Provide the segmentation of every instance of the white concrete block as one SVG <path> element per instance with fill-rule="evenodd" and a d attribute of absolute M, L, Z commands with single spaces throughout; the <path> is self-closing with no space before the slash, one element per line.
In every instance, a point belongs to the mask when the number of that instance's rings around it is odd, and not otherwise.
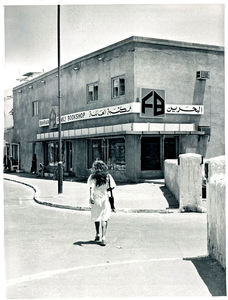
<path fill-rule="evenodd" d="M 201 169 L 202 156 L 198 154 L 186 153 L 188 154 L 183 154 L 179 155 L 180 162 L 179 167 L 178 177 L 179 187 L 179 196 L 180 210 L 184 210 L 197 211 L 202 208 L 202 167 Z"/>
<path fill-rule="evenodd" d="M 109 133 L 113 132 L 113 126 L 104 126 L 104 131 L 105 133 Z"/>
<path fill-rule="evenodd" d="M 93 128 L 89 128 L 89 135 L 93 135 L 96 134 L 96 128 L 94 126 Z"/>
<path fill-rule="evenodd" d="M 88 135 L 89 131 L 88 128 L 82 128 L 81 131 L 82 135 Z"/>
<path fill-rule="evenodd" d="M 102 125 L 101 127 L 97 127 L 97 133 L 99 134 L 104 133 L 104 127 Z"/>
<path fill-rule="evenodd" d="M 161 123 L 150 123 L 149 126 L 149 131 L 164 131 L 165 129 L 165 124 Z"/>

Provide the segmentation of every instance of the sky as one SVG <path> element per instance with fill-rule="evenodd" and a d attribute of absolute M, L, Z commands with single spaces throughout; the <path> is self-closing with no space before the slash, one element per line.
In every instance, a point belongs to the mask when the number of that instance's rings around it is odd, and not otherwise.
<path fill-rule="evenodd" d="M 148 1 L 144 4 L 132 3 L 121 1 L 129 4 L 112 4 L 104 5 L 104 2 L 87 5 L 78 3 L 67 5 L 63 2 L 61 6 L 60 20 L 61 28 L 61 65 L 67 62 L 133 35 L 155 38 L 224 46 L 224 6 L 222 2 L 202 2 L 204 4 L 181 2 L 185 4 L 171 3 L 159 5 Z M 4 89 L 10 89 L 20 83 L 15 80 L 27 72 L 36 72 L 47 71 L 57 67 L 57 5 L 8 5 L 7 0 L 3 6 L 4 16 Z M 20 0 L 15 3 L 20 4 Z"/>

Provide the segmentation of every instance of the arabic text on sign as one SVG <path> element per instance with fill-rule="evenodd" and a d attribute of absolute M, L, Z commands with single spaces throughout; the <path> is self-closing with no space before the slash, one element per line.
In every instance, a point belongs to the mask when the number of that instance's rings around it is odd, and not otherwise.
<path fill-rule="evenodd" d="M 204 106 L 202 105 L 178 105 L 166 104 L 165 109 L 165 113 L 170 114 L 203 114 L 204 112 Z"/>
<path fill-rule="evenodd" d="M 130 113 L 134 112 L 137 113 L 138 111 L 138 104 L 140 103 L 128 103 L 126 104 L 125 104 L 103 108 L 80 112 L 68 114 L 69 115 L 63 115 L 61 118 L 61 123 L 65 123 L 95 118 L 103 117 L 121 114 Z M 39 120 L 39 127 L 48 126 L 49 126 L 49 119 L 42 119 L 44 120 Z M 56 123 L 58 124 L 58 116 L 56 119 Z"/>

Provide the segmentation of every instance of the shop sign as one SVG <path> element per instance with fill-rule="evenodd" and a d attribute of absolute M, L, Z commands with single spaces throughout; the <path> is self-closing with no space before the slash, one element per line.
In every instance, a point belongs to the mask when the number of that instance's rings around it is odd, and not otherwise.
<path fill-rule="evenodd" d="M 165 91 L 163 90 L 156 90 L 152 89 L 142 88 L 141 91 L 141 96 L 142 94 L 141 101 L 141 112 L 140 116 L 145 118 L 164 117 L 165 113 Z"/>
<path fill-rule="evenodd" d="M 165 113 L 168 114 L 189 114 L 200 115 L 204 114 L 204 106 L 202 105 L 182 105 L 170 104 L 166 104 L 165 109 Z"/>
<path fill-rule="evenodd" d="M 83 120 L 105 117 L 120 115 L 131 113 L 140 113 L 140 116 L 142 116 L 142 103 L 136 102 L 132 102 L 134 103 L 130 103 L 114 106 L 101 108 L 64 115 L 61 118 L 61 124 L 72 122 Z M 167 114 L 192 114 L 199 115 L 204 114 L 204 105 L 183 105 L 169 104 L 165 104 L 164 113 Z M 157 96 L 156 100 L 157 104 L 155 106 L 158 114 L 163 112 L 163 108 L 158 105 L 163 105 Z M 49 126 L 49 119 L 40 119 L 39 122 L 39 127 Z M 145 103 L 148 105 L 152 105 L 152 101 L 150 104 L 146 99 Z M 58 124 L 58 117 L 57 115 L 56 120 L 56 124 Z M 159 116 L 155 113 L 152 117 Z M 159 117 L 163 117 L 162 113 Z M 145 109 L 148 109 L 148 106 L 146 106 Z M 159 97 L 161 97 L 161 93 L 160 95 Z M 151 106 L 149 107 L 151 110 Z"/>
<path fill-rule="evenodd" d="M 120 115 L 130 113 L 139 113 L 140 108 L 139 107 L 140 103 L 133 102 L 133 103 L 122 104 L 120 105 L 108 107 L 100 108 L 92 110 L 85 111 L 68 114 L 61 117 L 61 124 L 66 123 L 78 121 L 83 120 L 98 118 L 110 116 Z M 39 127 L 49 126 L 49 119 L 41 119 L 43 120 L 39 120 Z M 56 118 L 56 125 L 57 123 L 58 125 L 59 121 L 58 115 Z"/>

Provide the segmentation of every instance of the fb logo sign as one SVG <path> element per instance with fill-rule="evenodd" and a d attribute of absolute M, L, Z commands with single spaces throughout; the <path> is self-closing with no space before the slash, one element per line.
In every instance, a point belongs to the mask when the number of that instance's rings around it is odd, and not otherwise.
<path fill-rule="evenodd" d="M 156 116 L 163 117 L 165 113 L 165 99 L 164 101 L 165 95 L 165 91 L 163 90 L 155 90 L 142 88 L 141 110 L 141 117 L 151 118 Z"/>

